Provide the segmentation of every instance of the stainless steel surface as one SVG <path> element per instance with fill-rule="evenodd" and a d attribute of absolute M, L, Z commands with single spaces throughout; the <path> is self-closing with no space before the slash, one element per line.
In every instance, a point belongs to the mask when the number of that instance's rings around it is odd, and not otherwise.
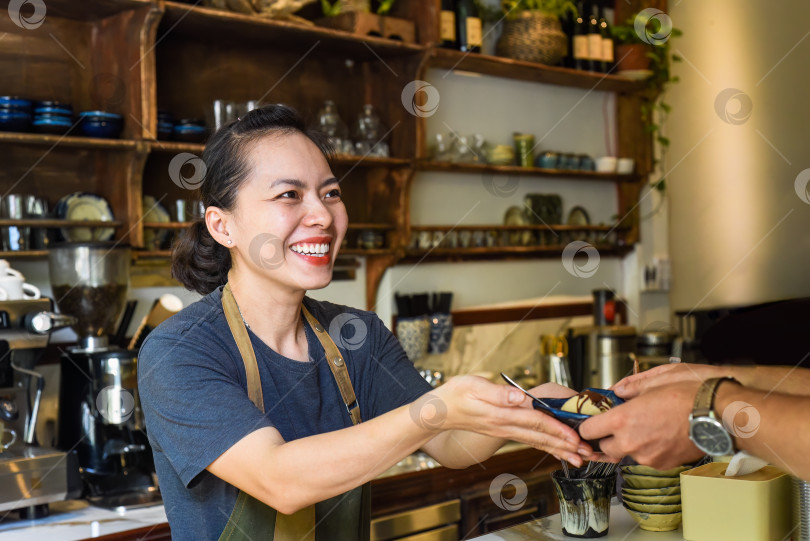
<path fill-rule="evenodd" d="M 457 541 L 459 538 L 459 530 L 457 525 L 450 525 L 445 527 L 432 530 L 422 533 L 397 539 L 397 541 Z"/>
<path fill-rule="evenodd" d="M 591 326 L 572 329 L 573 337 L 584 341 L 583 377 L 583 387 L 591 387 L 607 389 L 625 376 L 632 374 L 633 366 L 628 354 L 635 351 L 636 345 L 636 332 L 633 326 Z"/>
<path fill-rule="evenodd" d="M 437 504 L 377 518 L 371 521 L 371 541 L 385 541 L 393 539 L 399 539 L 405 536 L 417 534 L 426 535 L 427 531 L 445 527 L 449 525 L 454 526 L 461 519 L 460 506 L 460 500 L 456 499 Z M 445 537 L 413 537 L 417 539 L 445 539 Z"/>
<path fill-rule="evenodd" d="M 29 332 L 36 334 L 44 335 L 64 327 L 68 327 L 78 322 L 76 317 L 46 311 L 42 311 L 33 315 L 32 317 L 28 319 L 27 328 Z"/>
<path fill-rule="evenodd" d="M 11 449 L 0 454 L 0 511 L 5 511 L 63 500 L 67 495 L 67 467 L 68 463 L 65 459 L 65 453 L 48 449 L 42 449 L 34 447 L 28 447 L 21 449 Z"/>
<path fill-rule="evenodd" d="M 794 530 L 795 534 L 793 538 L 794 541 L 810 541 L 810 483 L 793 477 L 793 516 Z"/>
<path fill-rule="evenodd" d="M 13 350 L 43 348 L 47 346 L 49 341 L 49 334 L 32 334 L 25 326 L 25 315 L 41 312 L 49 312 L 52 308 L 52 302 L 48 297 L 32 300 L 0 301 L 0 312 L 7 314 L 8 326 L 0 329 L 0 340 L 7 342 L 9 349 Z"/>
<path fill-rule="evenodd" d="M 36 396 L 33 407 L 30 414 L 30 418 L 26 421 L 26 425 L 23 440 L 26 444 L 33 445 L 35 437 L 34 436 L 42 394 L 42 390 L 44 386 L 44 378 L 40 373 L 19 366 L 13 360 L 9 363 L 13 370 L 29 376 L 37 380 L 37 389 Z"/>

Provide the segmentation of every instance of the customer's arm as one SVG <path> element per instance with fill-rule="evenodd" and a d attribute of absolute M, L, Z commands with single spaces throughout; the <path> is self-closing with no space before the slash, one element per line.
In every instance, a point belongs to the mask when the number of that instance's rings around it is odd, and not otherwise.
<path fill-rule="evenodd" d="M 633 376 L 629 376 L 618 382 L 613 388 L 618 395 L 624 398 L 632 398 L 653 387 L 684 381 L 704 381 L 709 378 L 731 376 L 748 388 L 791 395 L 810 396 L 810 369 L 787 366 L 767 366 L 709 365 L 685 363 L 678 363 L 659 366 Z"/>
<path fill-rule="evenodd" d="M 600 442 L 601 450 L 611 457 L 631 456 L 640 463 L 661 469 L 665 469 L 696 460 L 704 454 L 690 441 L 688 418 L 701 382 L 689 380 L 651 388 L 614 409 L 585 421 L 580 427 L 580 435 L 585 439 L 605 438 Z M 735 440 L 735 447 L 762 458 L 800 478 L 810 480 L 810 463 L 806 458 L 810 445 L 810 417 L 806 413 L 810 407 L 810 397 L 781 394 L 747 388 L 724 382 L 719 388 L 715 399 L 714 410 Z"/>

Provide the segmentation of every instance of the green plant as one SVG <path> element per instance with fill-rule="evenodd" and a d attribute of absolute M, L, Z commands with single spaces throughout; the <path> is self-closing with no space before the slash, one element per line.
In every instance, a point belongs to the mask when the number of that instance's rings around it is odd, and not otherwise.
<path fill-rule="evenodd" d="M 572 1 L 568 0 L 502 0 L 501 3 L 502 8 L 507 17 L 515 17 L 520 11 L 538 11 L 559 17 L 563 17 L 566 13 L 570 13 L 576 16 L 577 11 L 575 6 Z"/>
<path fill-rule="evenodd" d="M 322 9 L 324 16 L 329 17 L 335 16 L 341 13 L 341 1 L 337 0 L 333 3 L 330 3 L 329 0 L 321 0 Z M 391 9 L 396 0 L 380 0 L 375 11 L 377 15 L 384 15 L 390 12 Z"/>
<path fill-rule="evenodd" d="M 660 156 L 654 159 L 654 166 L 660 163 L 665 163 L 670 141 L 663 133 L 663 128 L 672 109 L 665 99 L 667 89 L 670 85 L 679 81 L 679 77 L 671 75 L 671 64 L 683 61 L 679 55 L 672 53 L 671 46 L 672 39 L 682 36 L 682 30 L 672 28 L 669 37 L 664 40 L 654 40 L 650 43 L 642 39 L 635 27 L 636 19 L 645 15 L 639 14 L 628 19 L 624 25 L 614 25 L 611 30 L 615 45 L 640 45 L 646 48 L 646 55 L 650 60 L 649 68 L 652 73 L 645 80 L 645 87 L 641 107 L 642 120 L 646 130 L 660 146 Z M 661 28 L 661 22 L 656 18 L 647 17 L 639 20 L 654 36 Z M 664 193 L 666 187 L 666 179 L 664 175 L 651 184 L 656 189 Z"/>

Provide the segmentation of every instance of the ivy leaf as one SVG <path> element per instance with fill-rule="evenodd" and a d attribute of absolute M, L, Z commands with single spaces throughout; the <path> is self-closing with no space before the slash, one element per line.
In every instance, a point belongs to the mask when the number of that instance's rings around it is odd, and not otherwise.
<path fill-rule="evenodd" d="M 674 62 L 682 62 L 683 60 L 683 58 L 681 56 L 673 54 L 670 59 Z"/>
<path fill-rule="evenodd" d="M 665 178 L 661 178 L 658 182 L 655 183 L 653 187 L 658 191 L 661 193 L 664 193 L 666 189 L 666 180 Z"/>
<path fill-rule="evenodd" d="M 330 4 L 328 0 L 321 0 L 321 4 L 324 16 L 329 17 L 335 16 L 339 14 L 341 10 L 340 1 L 336 0 L 334 4 Z"/>
<path fill-rule="evenodd" d="M 672 109 L 670 105 L 666 103 L 662 102 L 659 105 L 659 106 L 664 112 L 668 114 L 670 113 Z"/>
<path fill-rule="evenodd" d="M 395 0 L 382 0 L 380 3 L 376 12 L 379 15 L 384 15 L 388 13 L 394 4 Z"/>
<path fill-rule="evenodd" d="M 657 140 L 662 146 L 667 146 L 667 148 L 670 144 L 670 140 L 666 137 L 658 135 Z"/>

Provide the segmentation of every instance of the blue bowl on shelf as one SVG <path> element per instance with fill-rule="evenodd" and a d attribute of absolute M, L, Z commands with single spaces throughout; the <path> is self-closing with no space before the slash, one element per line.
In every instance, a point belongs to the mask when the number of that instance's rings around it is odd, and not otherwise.
<path fill-rule="evenodd" d="M 0 131 L 23 132 L 29 132 L 31 127 L 32 116 L 28 113 L 16 111 L 4 111 L 0 110 Z"/>
<path fill-rule="evenodd" d="M 32 101 L 15 96 L 0 96 L 0 111 L 5 112 L 21 112 L 29 114 L 32 112 Z"/>
<path fill-rule="evenodd" d="M 170 122 L 159 121 L 157 127 L 158 140 L 159 139 L 167 140 L 172 138 L 173 130 L 174 125 Z"/>
<path fill-rule="evenodd" d="M 194 143 L 202 143 L 208 138 L 208 130 L 204 125 L 192 124 L 176 124 L 173 129 L 173 138 L 178 141 Z"/>
<path fill-rule="evenodd" d="M 118 138 L 123 128 L 123 117 L 120 115 L 103 111 L 87 111 L 79 113 L 80 120 L 79 125 L 80 129 L 83 134 L 90 137 L 107 138 Z"/>
<path fill-rule="evenodd" d="M 57 135 L 63 135 L 69 132 L 73 125 L 72 118 L 56 117 L 38 116 L 34 118 L 32 126 L 33 131 L 39 133 Z"/>
<path fill-rule="evenodd" d="M 40 102 L 35 102 L 33 110 L 35 115 L 43 115 L 62 116 L 72 118 L 73 116 L 73 109 L 71 105 L 62 102 L 54 101 L 38 101 Z"/>

